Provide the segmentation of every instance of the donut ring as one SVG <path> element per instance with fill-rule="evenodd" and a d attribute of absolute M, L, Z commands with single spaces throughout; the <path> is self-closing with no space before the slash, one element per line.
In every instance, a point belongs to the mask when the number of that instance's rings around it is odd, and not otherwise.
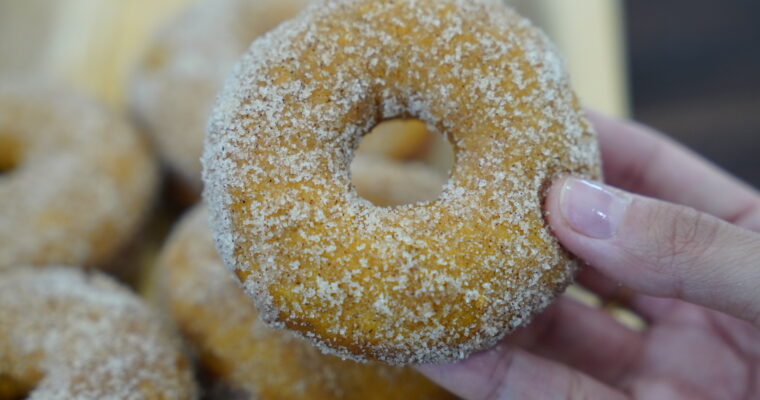
<path fill-rule="evenodd" d="M 321 354 L 315 347 L 286 331 L 272 330 L 260 321 L 249 300 L 223 265 L 214 247 L 205 206 L 197 206 L 178 224 L 161 253 L 159 264 L 162 286 L 170 312 L 193 347 L 197 350 L 201 367 L 227 386 L 227 390 L 244 398 L 269 399 L 420 399 L 447 399 L 453 397 L 411 369 L 387 366 L 380 364 L 360 364 Z"/>
<path fill-rule="evenodd" d="M 177 173 L 195 192 L 200 191 L 201 183 L 200 159 L 207 118 L 212 108 L 215 96 L 236 61 L 254 39 L 294 15 L 306 4 L 307 0 L 212 0 L 201 2 L 190 8 L 156 36 L 134 74 L 131 90 L 131 108 L 137 118 L 145 127 L 172 171 Z"/>
<path fill-rule="evenodd" d="M 175 400 L 197 398 L 189 362 L 180 351 L 179 341 L 166 328 L 159 317 L 128 291 L 105 276 L 97 273 L 87 274 L 76 268 L 51 266 L 43 269 L 31 267 L 11 267 L 0 272 L 0 399 L 24 398 L 31 400 L 54 399 L 80 399 L 84 400 L 117 399 Z"/>
<path fill-rule="evenodd" d="M 0 84 L 0 164 L 5 164 L 6 172 L 0 175 L 0 267 L 17 264 L 45 265 L 55 263 L 91 265 L 104 265 L 133 236 L 150 206 L 158 181 L 157 165 L 147 144 L 125 120 L 112 114 L 99 105 L 67 90 L 39 85 Z"/>
<path fill-rule="evenodd" d="M 600 174 L 596 140 L 550 42 L 534 26 L 499 3 L 473 0 L 328 0 L 316 2 L 305 11 L 255 42 L 227 82 L 210 121 L 203 162 L 206 191 L 217 246 L 225 263 L 234 271 L 268 323 L 293 329 L 330 353 L 359 360 L 376 359 L 396 364 L 449 362 L 490 346 L 545 307 L 570 281 L 577 264 L 551 234 L 542 214 L 542 194 L 554 177 L 567 172 L 595 179 Z M 349 183 L 348 166 L 358 139 L 383 119 L 416 117 L 450 140 L 456 153 L 456 165 L 440 197 L 435 201 L 391 208 L 376 207 L 358 196 Z"/>

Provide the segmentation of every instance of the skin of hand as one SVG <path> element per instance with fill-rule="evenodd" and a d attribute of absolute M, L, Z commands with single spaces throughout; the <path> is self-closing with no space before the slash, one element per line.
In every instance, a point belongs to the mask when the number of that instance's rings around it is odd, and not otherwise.
<path fill-rule="evenodd" d="M 628 329 L 602 310 L 586 306 L 563 296 L 526 327 L 507 337 L 500 345 L 453 365 L 420 365 L 417 369 L 464 399 L 611 399 L 760 399 L 760 233 L 760 194 L 684 148 L 648 128 L 591 113 L 590 117 L 598 131 L 607 185 L 568 177 L 554 182 L 545 202 L 547 219 L 562 244 L 589 265 L 579 273 L 577 282 L 607 300 L 625 290 L 628 307 L 646 320 L 647 326 L 642 332 Z"/>

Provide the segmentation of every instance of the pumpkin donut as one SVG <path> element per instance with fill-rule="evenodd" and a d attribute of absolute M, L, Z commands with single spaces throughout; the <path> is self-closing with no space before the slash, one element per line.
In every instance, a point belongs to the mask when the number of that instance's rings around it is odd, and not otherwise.
<path fill-rule="evenodd" d="M 107 399 L 184 400 L 197 398 L 189 362 L 180 350 L 179 341 L 155 314 L 133 294 L 104 275 L 84 272 L 77 268 L 50 266 L 45 269 L 13 266 L 0 272 L 0 399 L 24 398 L 34 400 L 69 399 L 94 400 Z"/>
<path fill-rule="evenodd" d="M 396 364 L 450 362 L 491 346 L 551 302 L 570 282 L 577 264 L 552 235 L 542 215 L 543 194 L 553 178 L 565 172 L 596 179 L 600 175 L 597 142 L 552 45 L 537 28 L 498 2 L 473 0 L 324 0 L 313 3 L 302 14 L 255 41 L 225 85 L 211 118 L 203 156 L 205 189 L 217 246 L 226 265 L 232 269 L 268 323 L 298 332 L 327 352 L 356 360 L 374 359 Z M 348 168 L 359 138 L 384 119 L 417 117 L 452 143 L 456 161 L 449 180 L 436 200 L 395 207 L 377 207 L 359 196 L 350 183 Z"/>
<path fill-rule="evenodd" d="M 286 331 L 271 329 L 261 322 L 254 308 L 233 277 L 224 267 L 214 247 L 205 206 L 197 206 L 176 227 L 160 256 L 160 276 L 166 305 L 193 348 L 197 350 L 201 367 L 225 386 L 227 393 L 233 393 L 243 398 L 296 400 L 301 399 L 448 399 L 454 397 L 411 369 L 383 365 L 375 363 L 361 364 L 322 354 L 307 342 Z"/>
<path fill-rule="evenodd" d="M 0 268 L 17 264 L 44 265 L 48 264 L 105 265 L 132 238 L 150 207 L 158 181 L 158 168 L 150 148 L 125 119 L 113 114 L 100 105 L 76 93 L 58 87 L 30 84 L 7 83 L 0 85 L 0 198 Z"/>

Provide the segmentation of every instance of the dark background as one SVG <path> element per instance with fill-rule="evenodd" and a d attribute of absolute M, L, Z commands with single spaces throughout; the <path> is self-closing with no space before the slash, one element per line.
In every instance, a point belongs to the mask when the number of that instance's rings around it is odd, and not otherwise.
<path fill-rule="evenodd" d="M 760 0 L 626 0 L 625 5 L 629 53 L 633 114 L 636 119 L 661 130 L 754 185 L 760 188 Z"/>

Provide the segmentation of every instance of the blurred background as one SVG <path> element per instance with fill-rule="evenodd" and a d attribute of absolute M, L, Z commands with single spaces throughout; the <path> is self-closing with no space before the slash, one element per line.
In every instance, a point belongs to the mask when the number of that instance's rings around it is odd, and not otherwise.
<path fill-rule="evenodd" d="M 577 89 L 587 105 L 615 115 L 630 116 L 664 131 L 756 186 L 760 186 L 760 26 L 760 2 L 746 0 L 532 0 L 507 0 L 546 29 L 561 49 Z M 87 90 L 117 108 L 125 106 L 124 92 L 131 69 L 155 30 L 186 7 L 188 0 L 0 0 L 0 79 L 9 79 L 28 74 L 46 74 Z"/>
<path fill-rule="evenodd" d="M 749 0 L 630 0 L 624 2 L 627 28 L 627 49 L 633 115 L 638 119 L 664 131 L 756 186 L 760 186 L 760 26 L 760 2 Z"/>

